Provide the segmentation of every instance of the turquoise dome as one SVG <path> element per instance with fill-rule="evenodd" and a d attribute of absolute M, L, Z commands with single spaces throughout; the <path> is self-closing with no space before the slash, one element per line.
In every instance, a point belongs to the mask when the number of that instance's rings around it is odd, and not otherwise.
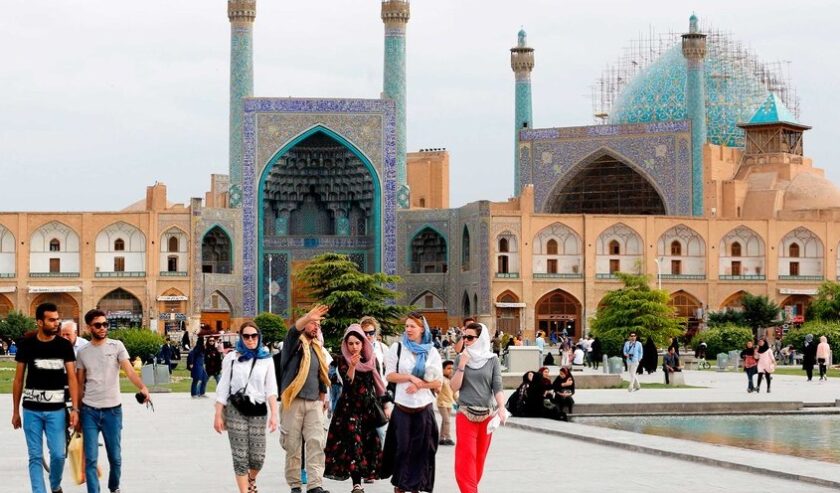
<path fill-rule="evenodd" d="M 759 106 L 765 101 L 769 94 L 764 84 L 751 72 L 747 70 L 744 60 L 723 53 L 709 37 L 705 62 L 705 84 L 707 135 L 709 143 L 742 147 L 744 143 L 744 133 L 736 124 L 749 121 Z M 685 99 L 687 72 L 687 63 L 681 52 L 681 44 L 676 44 L 638 74 L 622 89 L 610 112 L 610 123 L 647 123 L 687 119 Z"/>

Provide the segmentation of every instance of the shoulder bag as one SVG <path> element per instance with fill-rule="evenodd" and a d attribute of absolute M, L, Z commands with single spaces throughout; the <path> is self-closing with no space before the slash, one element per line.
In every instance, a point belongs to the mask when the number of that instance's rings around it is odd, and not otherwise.
<path fill-rule="evenodd" d="M 229 401 L 242 415 L 252 417 L 267 415 L 267 407 L 266 403 L 255 403 L 245 394 L 252 375 L 257 358 L 254 357 L 245 387 L 229 395 Z M 233 369 L 236 362 L 235 358 L 231 365 L 231 383 L 232 385 Z"/>

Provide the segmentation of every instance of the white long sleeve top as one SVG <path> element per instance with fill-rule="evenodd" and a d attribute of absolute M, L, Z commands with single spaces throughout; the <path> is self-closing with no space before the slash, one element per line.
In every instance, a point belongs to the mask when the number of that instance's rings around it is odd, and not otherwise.
<path fill-rule="evenodd" d="M 229 396 L 243 388 L 247 385 L 246 394 L 253 403 L 265 403 L 269 395 L 278 396 L 278 388 L 276 380 L 273 358 L 257 359 L 253 369 L 253 373 L 251 373 L 252 360 L 238 361 L 240 354 L 235 351 L 231 351 L 224 358 L 219 382 L 216 391 L 216 401 L 227 406 Z M 250 380 L 247 379 L 250 372 Z M 234 370 L 231 372 L 231 365 Z"/>
<path fill-rule="evenodd" d="M 424 388 L 410 395 L 406 392 L 409 382 L 396 383 L 396 390 L 394 398 L 395 403 L 410 408 L 420 408 L 437 401 L 430 389 Z M 429 382 L 443 378 L 442 365 L 442 360 L 437 350 L 431 349 L 427 356 L 424 380 Z M 411 374 L 416 362 L 416 356 L 409 350 L 404 347 L 400 351 L 399 368 L 399 374 Z M 397 355 L 401 343 L 393 343 L 385 355 L 386 375 L 396 371 Z"/>

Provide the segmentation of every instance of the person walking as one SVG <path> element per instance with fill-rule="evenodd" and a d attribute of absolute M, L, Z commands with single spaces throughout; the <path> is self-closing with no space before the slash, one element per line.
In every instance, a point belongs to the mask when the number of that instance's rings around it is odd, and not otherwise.
<path fill-rule="evenodd" d="M 220 379 L 220 374 L 222 370 L 222 362 L 223 356 L 217 347 L 217 339 L 212 337 L 207 337 L 204 347 L 204 361 L 205 371 L 208 377 L 208 382 L 210 377 L 214 378 L 218 386 Z"/>
<path fill-rule="evenodd" d="M 11 422 L 14 430 L 23 427 L 28 453 L 28 469 L 32 493 L 46 493 L 43 464 L 43 442 L 45 436 L 49 453 L 49 483 L 51 492 L 62 492 L 61 482 L 65 459 L 65 431 L 68 426 L 76 428 L 78 421 L 79 393 L 75 369 L 76 361 L 73 345 L 66 339 L 59 337 L 59 315 L 57 305 L 50 303 L 42 303 L 36 307 L 37 332 L 22 338 L 15 354 L 16 367 L 12 390 L 13 408 Z M 65 386 L 68 387 L 72 403 L 68 420 L 65 413 Z"/>
<path fill-rule="evenodd" d="M 634 332 L 630 332 L 628 341 L 626 341 L 623 347 L 623 353 L 627 366 L 630 378 L 628 389 L 629 392 L 640 390 L 640 383 L 637 375 L 637 371 L 643 352 L 642 345 L 637 339 L 637 334 Z"/>
<path fill-rule="evenodd" d="M 455 478 L 461 493 L 477 493 L 479 483 L 483 474 L 485 461 L 492 437 L 487 425 L 497 416 L 502 424 L 507 420 L 507 413 L 505 409 L 500 362 L 492 347 L 489 330 L 483 323 L 471 323 L 464 329 L 465 349 L 455 360 L 456 371 L 451 381 L 452 390 L 458 392 L 458 413 L 456 419 Z"/>
<path fill-rule="evenodd" d="M 100 489 L 97 467 L 99 450 L 98 441 L 101 433 L 105 446 L 109 464 L 108 488 L 111 493 L 119 493 L 122 466 L 121 457 L 121 431 L 123 427 L 120 382 L 120 369 L 124 371 L 128 379 L 142 394 L 143 402 L 150 402 L 149 392 L 132 367 L 129 361 L 129 355 L 122 341 L 107 338 L 109 325 L 103 310 L 93 309 L 85 314 L 84 319 L 92 338 L 89 344 L 80 350 L 78 356 L 78 369 L 79 391 L 81 398 L 81 424 L 85 457 L 85 479 L 88 493 L 99 493 Z"/>
<path fill-rule="evenodd" d="M 205 366 L 205 345 L 203 337 L 198 337 L 194 346 L 188 355 L 187 362 L 187 368 L 191 373 L 192 382 L 191 385 L 191 397 L 196 398 L 205 396 L 207 383 L 209 379 Z"/>
<path fill-rule="evenodd" d="M 281 368 L 277 371 L 280 376 L 279 389 L 282 404 L 281 415 L 281 445 L 286 452 L 285 467 L 285 478 L 293 493 L 301 493 L 302 481 L 301 475 L 302 449 L 305 446 L 305 466 L 309 493 L 329 493 L 322 487 L 325 462 L 324 450 L 326 437 L 324 425 L 328 403 L 327 394 L 330 384 L 328 373 L 328 353 L 324 350 L 320 335 L 320 325 L 329 309 L 326 305 L 316 305 L 288 330 L 280 355 Z"/>
<path fill-rule="evenodd" d="M 381 424 L 377 420 L 388 415 L 382 407 L 381 399 L 385 396 L 385 383 L 376 367 L 376 360 L 373 347 L 359 324 L 352 324 L 346 329 L 341 345 L 341 355 L 336 359 L 338 371 L 343 382 L 343 389 L 333 414 L 324 451 L 326 456 L 324 476 L 338 481 L 352 480 L 352 493 L 364 493 L 362 479 L 377 480 L 382 458 L 382 446 L 377 429 Z"/>
<path fill-rule="evenodd" d="M 236 484 L 240 493 L 257 493 L 256 479 L 264 464 L 266 445 L 266 426 L 272 434 L 278 427 L 277 385 L 274 364 L 269 351 L 262 344 L 261 330 L 252 322 L 246 322 L 241 325 L 235 349 L 227 354 L 222 362 L 221 373 L 216 392 L 214 428 L 217 433 L 228 432 Z"/>
<path fill-rule="evenodd" d="M 819 365 L 820 381 L 827 381 L 827 366 L 830 362 L 831 356 L 831 350 L 826 336 L 820 336 L 820 342 L 817 346 L 816 353 L 816 358 Z"/>
<path fill-rule="evenodd" d="M 812 381 L 814 367 L 817 362 L 817 358 L 816 354 L 817 350 L 817 344 L 814 340 L 813 334 L 807 334 L 805 338 L 803 354 L 803 369 L 805 370 L 807 377 L 807 381 Z"/>
<path fill-rule="evenodd" d="M 746 347 L 740 354 L 741 360 L 742 358 L 744 370 L 748 380 L 748 385 L 747 392 L 751 393 L 758 390 L 757 389 L 754 384 L 754 377 L 757 372 L 757 362 L 758 360 L 755 348 L 752 339 L 746 342 Z"/>
<path fill-rule="evenodd" d="M 600 340 L 597 336 L 591 341 L 591 357 L 594 370 L 598 370 L 600 364 L 603 357 L 603 352 Z"/>
<path fill-rule="evenodd" d="M 766 377 L 767 383 L 767 393 L 770 393 L 771 375 L 775 370 L 775 358 L 771 349 L 766 339 L 763 338 L 759 340 L 757 349 L 758 357 L 757 367 L 758 377 L 756 388 L 756 392 L 760 392 L 762 377 Z"/>
<path fill-rule="evenodd" d="M 387 381 L 396 384 L 394 396 L 395 408 L 392 412 L 386 436 L 381 477 L 390 477 L 396 493 L 425 491 L 432 492 L 435 480 L 435 460 L 439 436 L 437 423 L 433 409 L 435 401 L 433 393 L 441 388 L 442 366 L 440 354 L 433 348 L 431 332 L 424 316 L 418 312 L 410 312 L 405 321 L 405 331 L 399 342 L 392 344 L 385 358 Z"/>

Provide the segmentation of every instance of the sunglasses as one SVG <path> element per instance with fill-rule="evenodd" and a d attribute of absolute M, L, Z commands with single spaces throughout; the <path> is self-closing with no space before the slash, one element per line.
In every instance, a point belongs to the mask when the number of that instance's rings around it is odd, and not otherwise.
<path fill-rule="evenodd" d="M 96 322 L 91 324 L 91 328 L 92 327 L 96 329 L 100 329 L 105 328 L 103 329 L 108 329 L 110 325 L 109 322 L 105 321 L 107 322 Z"/>
<path fill-rule="evenodd" d="M 244 333 L 240 336 L 244 339 L 257 339 L 259 336 L 259 334 L 257 333 Z"/>
<path fill-rule="evenodd" d="M 365 334 L 368 336 L 374 336 L 376 333 L 375 329 L 374 331 L 365 331 Z"/>
<path fill-rule="evenodd" d="M 479 336 L 473 335 L 464 335 L 464 339 L 468 341 L 472 341 L 476 339 L 478 339 Z"/>

